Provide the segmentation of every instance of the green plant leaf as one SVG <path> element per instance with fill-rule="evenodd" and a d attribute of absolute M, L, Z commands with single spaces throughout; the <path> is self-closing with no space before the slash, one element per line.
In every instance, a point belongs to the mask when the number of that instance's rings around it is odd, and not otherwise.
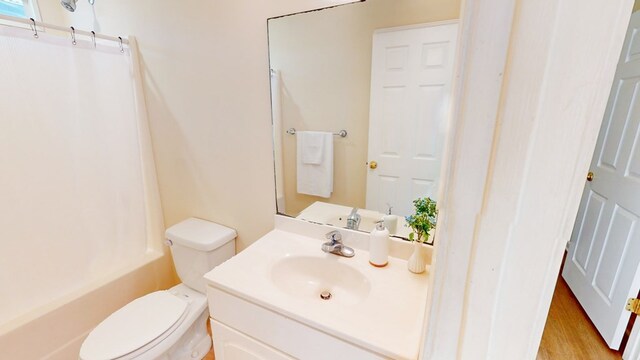
<path fill-rule="evenodd" d="M 415 210 L 415 214 L 405 217 L 406 221 L 413 231 L 409 236 L 410 240 L 423 242 L 427 241 L 431 230 L 435 228 L 437 216 L 437 202 L 428 197 L 415 199 L 413 202 Z"/>

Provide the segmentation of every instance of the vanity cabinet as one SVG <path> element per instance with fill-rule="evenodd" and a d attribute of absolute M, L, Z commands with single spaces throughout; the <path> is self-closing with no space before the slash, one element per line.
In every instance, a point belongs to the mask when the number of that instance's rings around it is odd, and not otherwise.
<path fill-rule="evenodd" d="M 212 286 L 208 286 L 207 293 L 208 295 L 215 355 L 216 360 L 298 359 L 313 360 L 340 359 L 365 360 L 388 359 L 380 355 L 328 334 L 320 330 L 294 320 L 282 313 L 276 312 Z"/>
<path fill-rule="evenodd" d="M 211 318 L 211 325 L 214 343 L 215 358 L 218 360 L 292 360 L 293 358 L 261 343 Z"/>
<path fill-rule="evenodd" d="M 425 314 L 428 285 L 427 272 L 416 274 L 407 271 L 407 260 L 390 257 L 388 265 L 382 269 L 370 265 L 368 252 L 357 245 L 368 240 L 368 235 L 354 232 L 347 238 L 356 250 L 355 256 L 348 258 L 322 252 L 323 235 L 312 237 L 275 228 L 242 252 L 218 266 L 205 275 L 210 316 L 213 324 L 214 349 L 218 360 L 261 359 L 286 359 L 323 360 L 330 359 L 373 360 L 377 359 L 416 360 L 419 356 Z M 326 228 L 292 219 L 285 219 L 292 224 L 283 223 L 278 226 L 310 226 L 309 230 L 327 234 Z"/>

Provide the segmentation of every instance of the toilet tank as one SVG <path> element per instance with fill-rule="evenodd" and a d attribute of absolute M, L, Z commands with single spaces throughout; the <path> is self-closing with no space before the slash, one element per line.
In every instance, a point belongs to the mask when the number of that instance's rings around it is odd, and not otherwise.
<path fill-rule="evenodd" d="M 191 218 L 174 225 L 165 231 L 165 235 L 170 246 L 176 271 L 183 284 L 202 293 L 206 293 L 206 283 L 203 277 L 210 270 L 235 255 L 235 239 L 237 235 L 236 230 L 211 222 L 195 218 Z"/>

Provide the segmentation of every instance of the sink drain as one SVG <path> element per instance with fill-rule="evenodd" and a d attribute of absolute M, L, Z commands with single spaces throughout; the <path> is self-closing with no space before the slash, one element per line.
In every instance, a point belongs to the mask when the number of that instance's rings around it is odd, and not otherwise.
<path fill-rule="evenodd" d="M 320 293 L 320 298 L 324 300 L 328 300 L 331 299 L 332 295 L 329 291 L 324 291 Z"/>

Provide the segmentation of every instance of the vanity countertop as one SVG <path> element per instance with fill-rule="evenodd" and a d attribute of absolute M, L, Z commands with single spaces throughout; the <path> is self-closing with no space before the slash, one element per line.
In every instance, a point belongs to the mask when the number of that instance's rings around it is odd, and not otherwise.
<path fill-rule="evenodd" d="M 394 359 L 417 359 L 424 321 L 428 286 L 428 273 L 414 274 L 408 271 L 406 260 L 389 257 L 389 265 L 383 268 L 376 268 L 369 264 L 369 255 L 367 251 L 356 249 L 356 255 L 350 258 L 324 253 L 321 249 L 322 240 L 277 229 L 267 234 L 239 254 L 214 269 L 205 275 L 209 285 L 288 317 L 313 328 Z M 323 301 L 318 293 L 325 288 L 333 293 L 333 299 Z M 329 280 L 316 282 L 318 273 Z M 303 284 L 299 292 L 295 291 L 296 284 Z M 317 286 L 318 297 L 315 288 L 309 293 L 309 287 Z M 290 271 L 300 266 L 301 271 Z M 293 263 L 292 267 L 282 266 Z"/>

